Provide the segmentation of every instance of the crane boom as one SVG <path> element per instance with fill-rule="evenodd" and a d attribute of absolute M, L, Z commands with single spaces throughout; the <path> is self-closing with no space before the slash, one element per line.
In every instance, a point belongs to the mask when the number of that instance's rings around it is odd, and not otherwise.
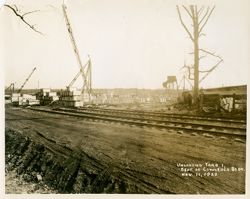
<path fill-rule="evenodd" d="M 35 69 L 34 67 L 32 71 L 27 78 L 18 91 L 19 94 L 23 88 L 30 78 L 36 69 L 36 66 Z"/>
<path fill-rule="evenodd" d="M 82 74 L 84 79 L 85 79 L 84 70 L 81 60 L 79 53 L 74 37 L 73 33 L 69 20 L 69 18 L 68 18 L 66 10 L 67 8 L 65 4 L 62 5 L 64 15 L 66 22 L 68 32 L 70 36 L 70 37 L 74 50 L 77 60 L 78 63 L 80 68 L 81 74 Z"/>
<path fill-rule="evenodd" d="M 81 69 L 70 83 L 68 86 L 68 87 L 72 87 L 75 82 L 81 74 Z M 85 64 L 83 68 L 87 68 L 86 67 L 89 63 L 90 60 L 88 60 L 86 64 Z"/>
<path fill-rule="evenodd" d="M 78 64 L 80 68 L 80 72 L 82 76 L 83 80 L 83 85 L 81 91 L 83 98 L 86 91 L 87 95 L 88 93 L 89 100 L 91 99 L 92 91 L 92 85 L 91 80 L 92 82 L 91 75 L 91 62 L 89 57 L 88 65 L 83 66 L 76 43 L 71 26 L 68 15 L 66 10 L 67 8 L 65 4 L 63 3 L 62 7 L 65 20 L 67 28 L 67 30 L 70 36 L 71 42 L 73 46 L 74 52 L 76 56 Z M 85 69 L 87 70 L 85 71 L 84 71 Z M 85 68 L 87 67 L 87 69 Z"/>
<path fill-rule="evenodd" d="M 12 83 L 4 90 L 8 90 L 12 88 L 14 91 L 14 83 Z"/>
<path fill-rule="evenodd" d="M 89 96 L 92 92 L 93 94 L 92 85 L 92 62 L 89 56 L 89 65 L 88 69 L 89 71 Z"/>
<path fill-rule="evenodd" d="M 77 74 L 67 87 L 72 87 L 75 82 L 81 74 L 81 72 L 80 70 Z"/>

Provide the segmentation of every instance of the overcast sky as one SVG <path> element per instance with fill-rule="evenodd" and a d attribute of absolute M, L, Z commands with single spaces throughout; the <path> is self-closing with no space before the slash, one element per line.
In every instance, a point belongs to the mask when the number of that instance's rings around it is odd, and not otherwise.
<path fill-rule="evenodd" d="M 179 81 L 183 75 L 181 69 L 185 59 L 188 64 L 192 64 L 192 56 L 187 53 L 192 52 L 193 46 L 179 20 L 176 8 L 177 1 L 173 0 L 71 0 L 66 2 L 68 13 L 82 61 L 86 63 L 88 53 L 92 59 L 92 84 L 94 88 L 161 88 L 168 75 L 176 75 Z M 20 87 L 34 67 L 38 67 L 25 88 L 37 88 L 39 83 L 39 87 L 63 88 L 68 85 L 79 70 L 77 62 L 67 30 L 61 7 L 62 1 L 56 0 L 13 0 L 5 3 L 10 4 L 16 4 L 21 11 L 25 12 L 40 10 L 27 16 L 26 20 L 31 24 L 36 24 L 36 28 L 45 34 L 40 35 L 31 30 L 6 7 L 2 7 L 0 11 L 0 63 L 4 68 L 5 86 L 16 81 L 16 86 Z M 206 87 L 211 87 L 246 84 L 249 72 L 250 16 L 250 0 L 244 0 L 232 1 L 224 0 L 216 1 L 198 1 L 208 6 L 217 5 L 204 30 L 206 36 L 201 38 L 200 43 L 201 47 L 211 51 L 223 57 L 224 61 L 219 67 L 208 76 L 201 86 Z M 207 66 L 213 64 L 210 59 L 202 61 L 201 66 Z M 80 87 L 82 81 L 81 76 L 75 85 Z M 187 4 L 194 1 L 182 1 Z M 183 15 L 185 21 L 189 16 Z"/>

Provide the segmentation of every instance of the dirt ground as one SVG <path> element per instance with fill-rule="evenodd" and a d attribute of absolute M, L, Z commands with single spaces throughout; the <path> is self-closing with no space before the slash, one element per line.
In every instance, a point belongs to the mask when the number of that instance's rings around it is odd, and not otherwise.
<path fill-rule="evenodd" d="M 58 193 L 54 190 L 49 189 L 49 187 L 43 184 L 27 182 L 25 179 L 25 175 L 16 175 L 18 174 L 14 171 L 7 171 L 5 174 L 5 179 L 6 183 L 5 188 L 6 186 L 6 191 L 5 189 L 6 194 L 53 194 Z"/>
<path fill-rule="evenodd" d="M 145 193 L 180 194 L 223 194 L 228 193 L 237 194 L 241 194 L 245 193 L 245 143 L 235 141 L 227 138 L 215 137 L 207 137 L 200 135 L 170 130 L 160 130 L 152 128 L 132 126 L 124 124 L 87 120 L 80 118 L 36 112 L 27 109 L 8 107 L 6 110 L 6 128 L 19 132 L 37 143 L 42 144 L 49 153 L 56 156 L 58 162 L 62 159 L 64 160 L 69 157 L 74 159 L 77 153 L 80 158 L 80 162 L 78 166 L 71 166 L 78 169 L 70 177 L 71 184 L 64 189 L 70 192 L 69 187 L 76 192 Z M 9 182 L 14 179 L 6 176 L 6 192 L 11 192 L 11 186 L 20 186 Z M 40 169 L 41 175 L 46 179 L 44 176 L 52 175 L 47 168 L 46 172 Z M 82 176 L 90 176 L 93 181 L 89 181 L 86 186 L 82 182 L 86 179 Z M 59 179 L 60 173 L 52 178 Z M 64 161 L 63 165 L 70 164 L 70 162 Z M 59 180 L 57 188 L 62 180 Z M 60 167 L 60 163 L 55 164 Z M 198 166 L 200 170 L 196 170 Z"/>

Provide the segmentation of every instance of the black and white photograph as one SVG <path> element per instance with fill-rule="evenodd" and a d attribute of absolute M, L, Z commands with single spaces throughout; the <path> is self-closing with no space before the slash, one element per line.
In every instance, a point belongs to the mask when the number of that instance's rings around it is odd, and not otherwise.
<path fill-rule="evenodd" d="M 211 196 L 220 195 L 245 197 L 248 193 L 247 157 L 247 84 L 249 80 L 250 52 L 250 0 L 244 0 L 196 0 L 190 1 L 162 0 L 0 0 L 0 32 L 1 126 L 1 193 L 6 197 L 24 195 L 31 196 L 71 194 L 71 196 L 87 195 L 108 196 L 142 196 L 146 195 L 155 196 L 192 195 Z"/>

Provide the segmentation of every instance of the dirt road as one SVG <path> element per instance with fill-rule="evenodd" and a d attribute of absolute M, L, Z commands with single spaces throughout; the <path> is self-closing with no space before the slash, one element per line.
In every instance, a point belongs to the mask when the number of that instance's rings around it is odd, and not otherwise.
<path fill-rule="evenodd" d="M 200 135 L 196 135 L 168 130 L 161 130 L 145 127 L 139 127 L 101 121 L 85 120 L 81 118 L 37 112 L 26 109 L 9 107 L 6 110 L 6 150 L 10 155 L 5 162 L 11 162 L 17 167 L 23 166 L 20 172 L 29 172 L 34 169 L 41 174 L 48 185 L 56 187 L 63 192 L 80 193 L 84 192 L 93 193 L 105 192 L 112 193 L 132 193 L 195 194 L 217 194 L 228 193 L 241 194 L 245 192 L 245 143 L 235 141 L 226 138 L 222 139 L 218 137 L 211 138 Z M 26 145 L 20 145 L 16 134 L 8 135 L 8 131 L 17 132 L 23 136 L 27 137 L 32 141 L 20 141 Z M 14 150 L 14 146 L 22 150 L 22 154 L 15 158 L 17 152 Z M 63 180 L 70 181 L 67 185 L 61 185 Z M 42 149 L 36 149 L 37 144 L 42 145 Z M 49 165 L 48 160 L 54 162 Z"/>

